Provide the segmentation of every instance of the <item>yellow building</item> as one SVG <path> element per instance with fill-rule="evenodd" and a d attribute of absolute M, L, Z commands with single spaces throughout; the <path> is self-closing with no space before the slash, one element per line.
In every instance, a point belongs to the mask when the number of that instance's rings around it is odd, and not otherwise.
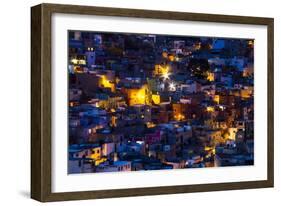
<path fill-rule="evenodd" d="M 231 140 L 235 140 L 236 136 L 236 134 L 238 130 L 237 128 L 228 128 L 228 134 L 227 138 Z"/>
<path fill-rule="evenodd" d="M 160 102 L 161 98 L 160 100 L 160 95 L 157 94 L 153 94 L 152 97 L 152 102 L 157 105 L 160 104 L 161 100 Z"/>
<path fill-rule="evenodd" d="M 150 96 L 150 92 L 147 85 L 146 84 L 139 88 L 130 88 L 126 90 L 128 98 L 128 102 L 129 106 L 135 105 L 138 104 L 145 104 L 150 105 L 151 103 L 149 96 Z"/>
<path fill-rule="evenodd" d="M 101 152 L 101 147 L 96 147 L 92 149 L 90 157 L 92 159 L 96 162 L 95 163 L 96 166 L 106 161 L 108 159 L 104 157 L 102 157 Z"/>
<path fill-rule="evenodd" d="M 94 148 L 93 148 L 91 153 L 90 158 L 94 160 L 99 160 L 101 157 L 101 148 L 100 147 L 96 147 Z"/>
<path fill-rule="evenodd" d="M 101 158 L 96 160 L 95 161 L 95 166 L 97 166 L 102 163 L 106 161 L 107 159 L 104 157 Z"/>
<path fill-rule="evenodd" d="M 253 96 L 254 92 L 254 88 L 252 87 L 247 87 L 243 89 L 241 89 L 241 97 L 244 98 L 249 98 Z"/>
<path fill-rule="evenodd" d="M 207 106 L 206 110 L 208 111 L 206 112 L 214 112 L 215 110 L 216 109 L 212 106 Z"/>
<path fill-rule="evenodd" d="M 110 97 L 107 99 L 103 100 L 99 100 L 96 105 L 98 107 L 106 109 L 115 109 L 121 106 L 122 106 L 126 105 L 125 100 L 121 97 L 115 96 L 117 97 Z"/>
<path fill-rule="evenodd" d="M 154 70 L 154 75 L 159 75 L 164 76 L 168 74 L 169 72 L 169 66 L 163 66 L 159 64 L 156 64 Z"/>
<path fill-rule="evenodd" d="M 187 111 L 187 104 L 176 103 L 172 105 L 173 111 L 173 116 L 175 120 L 180 121 L 185 119 L 185 114 Z"/>
<path fill-rule="evenodd" d="M 110 88 L 112 92 L 115 92 L 115 84 L 106 77 L 106 75 L 101 75 L 99 79 L 99 87 L 104 88 Z"/>
<path fill-rule="evenodd" d="M 215 95 L 213 99 L 213 101 L 217 103 L 218 105 L 220 102 L 220 96 L 219 95 Z"/>
<path fill-rule="evenodd" d="M 215 74 L 212 72 L 207 72 L 207 80 L 210 81 L 214 81 L 215 79 Z"/>

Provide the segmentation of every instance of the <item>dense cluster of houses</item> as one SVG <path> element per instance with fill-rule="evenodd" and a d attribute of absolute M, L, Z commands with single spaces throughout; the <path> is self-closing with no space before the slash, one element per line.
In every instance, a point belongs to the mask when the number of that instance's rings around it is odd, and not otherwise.
<path fill-rule="evenodd" d="M 230 166 L 254 165 L 254 99 L 253 40 L 243 39 L 234 39 L 185 37 L 154 35 L 145 35 L 114 33 L 102 33 L 69 31 L 69 64 L 68 68 L 69 80 L 69 123 L 68 127 L 69 139 L 68 151 L 69 155 L 68 169 L 69 173 L 130 171 Z"/>

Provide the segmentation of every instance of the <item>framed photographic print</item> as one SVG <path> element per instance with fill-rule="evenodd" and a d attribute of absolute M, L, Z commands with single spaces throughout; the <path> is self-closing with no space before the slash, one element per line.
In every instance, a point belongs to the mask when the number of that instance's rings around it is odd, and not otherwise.
<path fill-rule="evenodd" d="M 31 197 L 42 202 L 68 200 L 196 192 L 273 187 L 274 172 L 273 157 L 274 152 L 273 133 L 273 93 L 273 19 L 269 18 L 144 10 L 49 4 L 41 4 L 31 8 L 31 68 L 32 72 L 31 93 L 32 122 L 31 135 Z"/>

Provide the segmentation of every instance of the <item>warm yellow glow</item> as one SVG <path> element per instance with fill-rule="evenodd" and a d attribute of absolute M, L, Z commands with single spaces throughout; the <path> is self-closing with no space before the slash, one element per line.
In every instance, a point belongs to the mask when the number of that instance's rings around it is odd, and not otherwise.
<path fill-rule="evenodd" d="M 74 72 L 77 73 L 84 73 L 84 71 L 82 67 L 78 66 L 74 66 Z"/>
<path fill-rule="evenodd" d="M 213 101 L 217 103 L 218 105 L 220 101 L 220 96 L 219 95 L 215 95 Z"/>
<path fill-rule="evenodd" d="M 106 161 L 107 159 L 103 157 L 99 159 L 96 159 L 95 162 L 95 166 L 97 166 L 102 163 Z"/>
<path fill-rule="evenodd" d="M 168 56 L 169 61 L 175 61 L 175 56 L 171 54 L 169 55 Z"/>
<path fill-rule="evenodd" d="M 205 109 L 209 112 L 214 112 L 215 111 L 214 107 L 210 106 L 209 106 Z"/>
<path fill-rule="evenodd" d="M 207 151 L 213 150 L 213 147 L 207 146 L 205 146 L 204 150 Z"/>
<path fill-rule="evenodd" d="M 154 75 L 160 75 L 164 77 L 165 79 L 165 77 L 169 77 L 169 66 L 163 66 L 159 64 L 156 64 L 155 67 L 154 71 Z"/>
<path fill-rule="evenodd" d="M 253 75 L 253 68 L 251 67 L 246 67 L 248 68 L 244 68 L 243 75 L 243 77 L 248 77 L 252 75 Z"/>
<path fill-rule="evenodd" d="M 174 119 L 178 121 L 184 120 L 185 118 L 185 116 L 184 115 L 180 113 L 181 114 L 178 114 L 174 115 Z"/>
<path fill-rule="evenodd" d="M 165 79 L 163 80 L 169 79 L 170 74 L 169 73 L 165 73 L 161 76 Z"/>
<path fill-rule="evenodd" d="M 95 148 L 92 149 L 92 154 L 90 156 L 91 159 L 97 160 L 101 158 L 101 148 L 99 147 Z"/>
<path fill-rule="evenodd" d="M 148 89 L 147 85 L 143 85 L 141 88 L 135 88 L 129 89 L 127 90 L 128 98 L 128 102 L 130 106 L 138 104 L 151 104 L 148 100 L 147 96 Z"/>
<path fill-rule="evenodd" d="M 201 42 L 199 42 L 194 45 L 195 50 L 197 50 L 201 49 Z"/>
<path fill-rule="evenodd" d="M 70 60 L 71 63 L 75 65 L 79 64 L 82 65 L 86 65 L 86 61 L 83 59 L 78 59 L 74 58 Z"/>
<path fill-rule="evenodd" d="M 115 121 L 117 121 L 117 117 L 116 116 L 112 116 L 111 119 L 111 125 L 112 127 L 116 127 L 117 126 L 117 122 Z"/>
<path fill-rule="evenodd" d="M 247 87 L 249 88 L 243 89 L 240 90 L 241 94 L 241 97 L 244 98 L 250 98 L 253 94 L 253 88 L 251 87 Z"/>
<path fill-rule="evenodd" d="M 120 80 L 117 76 L 115 80 L 117 84 L 121 81 Z"/>
<path fill-rule="evenodd" d="M 112 92 L 115 92 L 115 84 L 110 82 L 105 75 L 101 75 L 99 82 L 99 87 L 110 88 Z"/>
<path fill-rule="evenodd" d="M 215 80 L 215 76 L 214 73 L 210 72 L 207 72 L 207 80 L 210 81 L 214 81 Z"/>
<path fill-rule="evenodd" d="M 165 50 L 163 53 L 162 51 L 162 55 L 164 58 L 168 58 L 168 54 Z"/>
<path fill-rule="evenodd" d="M 237 128 L 228 128 L 228 134 L 227 139 L 234 140 L 235 140 L 236 136 L 236 134 L 238 130 Z"/>
<path fill-rule="evenodd" d="M 156 126 L 157 125 L 152 122 L 147 122 L 146 124 L 147 128 L 152 128 Z"/>
<path fill-rule="evenodd" d="M 139 91 L 136 96 L 136 98 L 140 100 L 140 101 L 144 101 L 145 99 L 145 93 L 144 95 L 142 91 Z"/>
<path fill-rule="evenodd" d="M 117 107 L 125 105 L 125 102 L 122 97 L 110 97 L 107 99 L 103 100 L 99 100 L 97 104 L 97 108 L 98 107 L 105 109 L 110 109 L 111 112 L 114 112 Z"/>
<path fill-rule="evenodd" d="M 212 155 L 215 155 L 215 148 L 209 146 L 205 146 L 205 151 L 207 152 L 211 152 Z"/>
<path fill-rule="evenodd" d="M 173 116 L 175 120 L 180 121 L 185 119 L 185 115 L 184 115 L 186 111 L 186 105 L 175 103 L 177 104 L 174 104 L 172 105 L 173 109 Z"/>
<path fill-rule="evenodd" d="M 160 95 L 152 95 L 152 99 L 153 103 L 158 105 L 159 103 L 160 105 Z"/>

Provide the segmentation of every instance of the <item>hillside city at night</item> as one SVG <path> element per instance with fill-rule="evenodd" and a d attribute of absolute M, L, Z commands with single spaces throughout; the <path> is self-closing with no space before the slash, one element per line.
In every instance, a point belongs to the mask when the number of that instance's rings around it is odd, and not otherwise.
<path fill-rule="evenodd" d="M 68 174 L 175 169 L 254 165 L 254 39 L 240 39 L 142 34 L 112 33 L 76 31 L 68 31 L 68 38 L 68 170 Z"/>

